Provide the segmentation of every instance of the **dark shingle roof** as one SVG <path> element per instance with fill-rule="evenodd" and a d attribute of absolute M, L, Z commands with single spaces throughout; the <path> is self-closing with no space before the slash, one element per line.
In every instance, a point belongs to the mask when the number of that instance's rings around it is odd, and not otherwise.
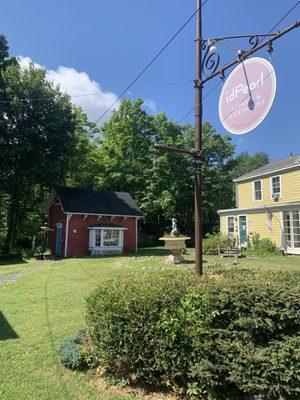
<path fill-rule="evenodd" d="M 108 215 L 133 216 L 142 216 L 142 214 L 134 200 L 132 198 L 129 193 L 121 192 L 97 191 L 99 190 L 93 191 L 92 187 L 83 189 L 77 188 L 60 187 L 55 190 L 60 201 L 64 212 L 73 213 Z"/>
<path fill-rule="evenodd" d="M 238 182 L 239 181 L 249 179 L 258 176 L 268 174 L 273 172 L 287 169 L 294 168 L 298 166 L 300 167 L 300 154 L 281 159 L 265 165 L 246 174 L 234 180 L 234 182 Z"/>

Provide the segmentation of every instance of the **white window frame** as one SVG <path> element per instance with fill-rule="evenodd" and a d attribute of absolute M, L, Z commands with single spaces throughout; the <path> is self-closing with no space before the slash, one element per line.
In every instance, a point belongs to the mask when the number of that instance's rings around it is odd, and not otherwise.
<path fill-rule="evenodd" d="M 282 182 L 281 175 L 278 175 L 270 177 L 270 199 L 273 199 L 274 201 L 275 197 L 273 191 L 273 179 L 275 178 L 279 178 L 280 190 L 279 194 L 279 198 L 282 198 Z"/>
<path fill-rule="evenodd" d="M 123 237 L 122 230 L 117 229 L 105 228 L 101 230 L 101 246 L 99 247 L 112 248 L 117 248 L 122 246 L 123 242 L 122 237 Z M 118 233 L 118 243 L 119 244 L 110 246 L 103 243 L 105 242 L 104 233 L 106 231 L 117 231 Z M 115 239 L 117 238 L 113 238 L 113 240 Z"/>
<path fill-rule="evenodd" d="M 282 245 L 287 253 L 290 254 L 300 254 L 300 247 L 295 247 L 295 236 L 299 234 L 294 234 L 294 218 L 293 213 L 295 212 L 299 213 L 299 218 L 300 216 L 300 212 L 299 208 L 290 208 L 292 209 L 288 209 L 281 212 L 282 226 L 283 241 Z M 286 236 L 284 228 L 284 212 L 286 212 L 289 214 L 290 224 L 290 246 L 288 246 L 286 238 Z"/>
<path fill-rule="evenodd" d="M 235 236 L 236 231 L 235 226 L 235 216 L 229 215 L 231 216 L 227 216 L 227 236 L 230 237 L 234 238 Z M 229 234 L 229 218 L 233 218 L 233 234 Z"/>
<path fill-rule="evenodd" d="M 122 253 L 124 244 L 124 232 L 128 229 L 124 227 L 90 227 L 89 230 L 89 251 L 93 254 L 97 255 L 98 254 L 105 254 L 105 252 L 113 252 Z M 118 231 L 119 233 L 119 242 L 117 246 L 116 245 L 112 246 L 108 246 L 104 244 L 104 231 L 108 231 L 106 230 L 111 230 Z M 96 246 L 96 232 L 97 232 L 100 231 L 100 246 Z"/>
<path fill-rule="evenodd" d="M 263 189 L 262 180 L 260 179 L 261 180 L 257 180 L 253 181 L 253 185 L 252 183 L 253 189 L 253 201 L 263 201 Z M 260 182 L 260 189 L 261 195 L 261 199 L 256 199 L 255 196 L 256 192 L 255 188 L 255 184 L 256 182 Z"/>

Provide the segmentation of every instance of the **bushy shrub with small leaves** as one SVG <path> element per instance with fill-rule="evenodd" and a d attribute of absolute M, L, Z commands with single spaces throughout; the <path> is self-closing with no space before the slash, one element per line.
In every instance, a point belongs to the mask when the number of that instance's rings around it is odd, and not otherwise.
<path fill-rule="evenodd" d="M 102 284 L 87 298 L 87 314 L 88 334 L 98 363 L 107 374 L 124 381 L 163 385 L 177 392 L 208 399 L 300 399 L 300 273 L 260 273 L 247 270 L 239 271 L 215 272 L 199 278 L 191 272 L 177 272 L 156 272 L 119 277 Z"/>

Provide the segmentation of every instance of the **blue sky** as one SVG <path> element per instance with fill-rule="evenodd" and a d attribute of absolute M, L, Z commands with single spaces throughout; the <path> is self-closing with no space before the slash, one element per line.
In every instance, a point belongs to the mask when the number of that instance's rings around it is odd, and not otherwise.
<path fill-rule="evenodd" d="M 11 54 L 27 57 L 48 69 L 50 77 L 73 95 L 103 91 L 103 96 L 80 97 L 81 104 L 92 118 L 96 118 L 127 85 L 187 18 L 195 11 L 195 0 L 118 0 L 111 1 L 95 0 L 81 1 L 77 0 L 12 0 L 1 3 L 1 32 L 5 34 L 9 42 Z M 262 124 L 253 132 L 240 136 L 231 135 L 238 152 L 247 150 L 250 154 L 261 150 L 269 153 L 272 160 L 300 152 L 299 122 L 300 116 L 299 104 L 300 80 L 299 70 L 300 58 L 299 46 L 300 28 L 287 35 L 275 43 L 272 61 L 277 74 L 277 94 L 271 111 Z M 194 20 L 159 59 L 135 85 L 135 89 L 173 82 L 185 82 L 179 85 L 145 90 L 134 90 L 126 96 L 130 98 L 145 97 L 148 111 L 165 111 L 169 118 L 179 120 L 193 107 L 194 99 L 193 84 L 187 81 L 194 79 Z M 206 38 L 224 35 L 267 32 L 296 1 L 255 0 L 250 1 L 234 0 L 208 0 L 203 9 L 203 33 Z M 219 121 L 218 112 L 218 101 L 221 85 L 204 102 L 204 119 L 210 121 L 220 134 L 226 133 Z M 300 17 L 300 6 L 277 28 L 284 28 Z M 224 61 L 234 57 L 233 52 L 222 49 L 221 53 Z M 216 80 L 205 85 L 204 94 L 216 84 Z M 243 47 L 242 42 L 233 42 L 236 48 Z M 193 125 L 193 114 L 185 120 Z M 260 56 L 268 58 L 266 51 L 261 51 Z"/>

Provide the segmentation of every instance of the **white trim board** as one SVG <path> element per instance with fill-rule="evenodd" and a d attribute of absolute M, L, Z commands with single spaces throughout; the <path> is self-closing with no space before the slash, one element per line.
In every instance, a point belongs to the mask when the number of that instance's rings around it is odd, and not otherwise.
<path fill-rule="evenodd" d="M 108 227 L 100 226 L 102 227 L 98 226 L 100 227 L 88 227 L 89 230 L 126 230 L 129 228 L 123 227 Z"/>
<path fill-rule="evenodd" d="M 106 214 L 102 214 L 88 213 L 76 212 L 72 212 L 73 215 L 88 215 L 104 217 L 110 217 L 131 218 L 135 218 L 140 219 L 138 218 L 143 218 L 143 216 L 124 215 L 120 215 Z M 65 211 L 63 212 L 67 214 Z"/>
<path fill-rule="evenodd" d="M 277 174 L 282 171 L 286 171 L 300 168 L 300 165 L 298 164 L 299 165 L 295 165 L 287 167 L 281 168 L 274 170 L 269 171 L 267 172 L 259 173 L 255 175 L 243 178 L 237 178 L 232 181 L 235 183 L 243 182 L 247 181 L 252 180 L 259 177 L 267 177 L 276 173 Z"/>
<path fill-rule="evenodd" d="M 250 207 L 248 208 L 234 209 L 218 210 L 218 214 L 221 215 L 226 215 L 231 213 L 235 215 L 242 213 L 249 212 L 255 213 L 256 212 L 266 212 L 265 207 L 265 206 L 260 206 L 262 207 Z M 278 211 L 289 209 L 298 208 L 300 207 L 300 202 L 295 202 L 297 203 L 273 204 L 275 205 L 266 204 L 267 208 L 276 211 L 278 208 Z"/>

